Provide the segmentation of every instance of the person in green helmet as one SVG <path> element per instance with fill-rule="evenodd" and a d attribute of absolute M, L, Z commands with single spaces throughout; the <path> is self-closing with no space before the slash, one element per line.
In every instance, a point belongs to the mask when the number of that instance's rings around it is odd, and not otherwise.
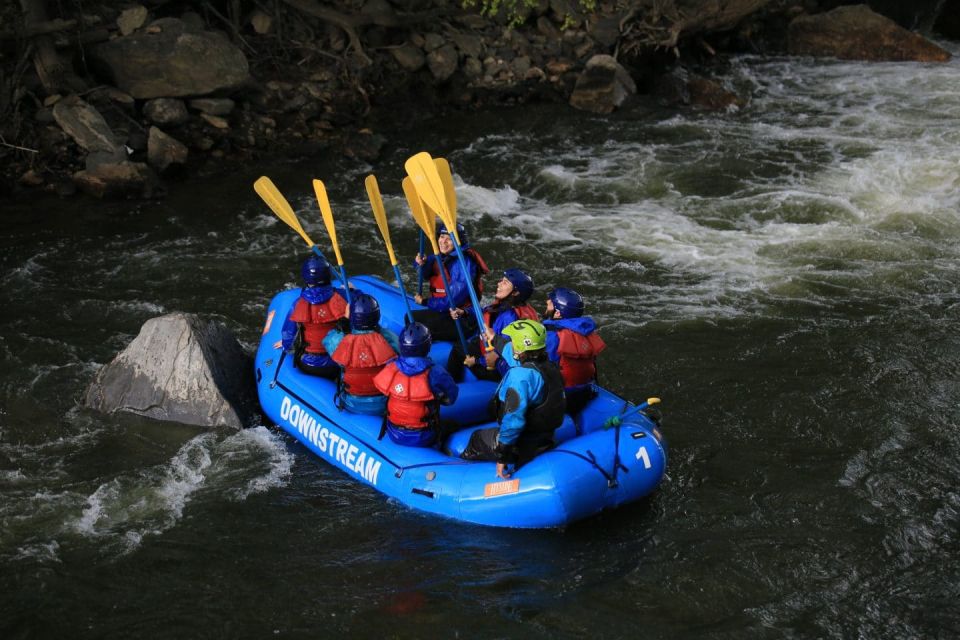
<path fill-rule="evenodd" d="M 499 426 L 474 432 L 461 457 L 468 460 L 487 460 L 496 462 L 497 477 L 510 478 L 507 465 L 513 465 L 515 469 L 554 446 L 553 434 L 563 421 L 565 409 L 564 382 L 558 366 L 549 360 L 546 353 L 546 329 L 539 321 L 523 319 L 509 324 L 502 332 L 510 341 L 503 345 L 501 356 L 510 366 L 494 394 L 493 402 Z"/>

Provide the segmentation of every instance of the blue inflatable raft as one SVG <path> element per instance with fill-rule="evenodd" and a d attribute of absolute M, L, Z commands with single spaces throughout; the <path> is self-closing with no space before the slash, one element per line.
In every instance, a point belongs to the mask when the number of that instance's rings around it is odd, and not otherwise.
<path fill-rule="evenodd" d="M 556 446 L 516 470 L 509 480 L 498 479 L 493 462 L 468 462 L 459 458 L 473 430 L 492 426 L 486 409 L 496 384 L 467 376 L 455 405 L 441 408 L 441 415 L 458 421 L 464 428 L 450 436 L 442 450 L 399 446 L 386 437 L 379 439 L 382 417 L 352 414 L 338 409 L 334 401 L 335 383 L 300 372 L 279 345 L 283 323 L 300 292 L 299 288 L 280 293 L 271 300 L 254 366 L 260 402 L 267 416 L 316 455 L 377 490 L 413 508 L 477 524 L 525 528 L 558 527 L 642 498 L 655 490 L 664 476 L 667 457 L 666 445 L 656 424 L 644 412 L 630 411 L 634 405 L 599 387 L 597 396 L 574 422 L 569 416 L 555 433 Z M 373 276 L 351 277 L 351 284 L 379 299 L 382 314 L 381 325 L 399 334 L 402 329 L 405 308 L 398 289 Z M 445 365 L 451 344 L 435 343 L 429 355 L 436 362 Z M 608 418 L 621 415 L 624 419 L 610 426 Z"/>

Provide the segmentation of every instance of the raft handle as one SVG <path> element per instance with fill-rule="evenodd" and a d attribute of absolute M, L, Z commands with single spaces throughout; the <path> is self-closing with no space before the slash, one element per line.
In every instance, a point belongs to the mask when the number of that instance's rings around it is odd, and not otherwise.
<path fill-rule="evenodd" d="M 411 488 L 412 493 L 425 496 L 431 499 L 435 497 L 434 492 L 423 489 L 415 488 Z"/>

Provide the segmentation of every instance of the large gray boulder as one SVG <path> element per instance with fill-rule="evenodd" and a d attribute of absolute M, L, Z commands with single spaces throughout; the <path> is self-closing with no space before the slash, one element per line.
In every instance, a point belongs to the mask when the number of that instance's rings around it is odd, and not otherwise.
<path fill-rule="evenodd" d="M 193 30 L 184 22 L 175 18 L 164 18 L 133 34 L 117 38 L 96 46 L 91 53 L 91 60 L 110 77 L 116 86 L 138 99 L 165 97 L 197 96 L 234 88 L 246 82 L 249 76 L 248 63 L 243 53 L 224 36 L 214 32 Z"/>
<path fill-rule="evenodd" d="M 244 427 L 254 414 L 256 404 L 251 361 L 230 331 L 218 323 L 203 321 L 193 314 L 174 313 L 146 321 L 138 335 L 125 350 L 99 371 L 86 393 L 85 406 L 108 413 L 123 411 L 155 419 L 204 426 Z"/>
<path fill-rule="evenodd" d="M 600 54 L 593 56 L 587 63 L 584 70 L 578 78 L 569 102 L 575 108 L 596 113 L 610 113 L 620 106 L 630 96 L 636 93 L 637 88 L 628 71 L 610 55 Z"/>
<path fill-rule="evenodd" d="M 797 17 L 790 23 L 788 33 L 788 52 L 793 55 L 826 56 L 849 60 L 876 61 L 899 61 L 944 62 L 951 58 L 951 54 L 925 38 L 898 25 L 892 20 L 873 12 L 866 4 L 849 6 L 842 6 L 822 14 Z"/>

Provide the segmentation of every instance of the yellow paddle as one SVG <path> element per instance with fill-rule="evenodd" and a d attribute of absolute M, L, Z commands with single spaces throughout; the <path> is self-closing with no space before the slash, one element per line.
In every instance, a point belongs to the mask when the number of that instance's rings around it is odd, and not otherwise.
<path fill-rule="evenodd" d="M 351 302 L 351 298 L 348 280 L 338 242 L 333 217 L 325 187 L 322 181 L 318 179 L 313 179 L 313 185 L 323 220 L 332 244 L 340 271 L 341 278 L 346 295 L 348 306 Z"/>
<path fill-rule="evenodd" d="M 457 219 L 457 200 L 450 166 L 447 160 L 443 158 L 435 158 L 434 162 L 443 186 L 445 197 L 453 226 L 456 227 Z M 458 236 L 457 240 L 460 240 Z"/>
<path fill-rule="evenodd" d="M 405 177 L 402 182 L 402 187 L 413 217 L 415 221 L 428 239 L 435 254 L 439 254 L 440 252 L 435 235 L 435 217 L 427 214 L 410 177 Z"/>
<path fill-rule="evenodd" d="M 284 222 L 300 235 L 311 248 L 317 247 L 304 230 L 288 202 L 273 183 L 270 178 L 263 176 L 255 181 L 254 186 L 255 190 L 278 218 Z"/>
<path fill-rule="evenodd" d="M 443 184 L 433 159 L 427 152 L 421 152 L 408 159 L 405 163 L 405 168 L 412 181 L 417 192 L 424 204 L 437 214 L 446 225 L 450 216 Z M 455 224 L 453 228 L 447 227 L 456 238 Z"/>
<path fill-rule="evenodd" d="M 254 189 L 270 208 L 276 216 L 298 233 L 314 253 L 327 261 L 323 253 L 307 234 L 304 230 L 299 220 L 288 202 L 268 177 L 262 176 L 254 182 Z M 337 274 L 342 278 L 342 272 Z"/>
<path fill-rule="evenodd" d="M 371 173 L 365 180 L 365 186 L 375 219 L 387 249 L 388 254 L 402 298 L 406 307 L 407 316 L 411 324 L 414 321 L 407 294 L 405 290 L 395 254 L 393 250 L 388 223 L 379 188 L 376 178 Z"/>

